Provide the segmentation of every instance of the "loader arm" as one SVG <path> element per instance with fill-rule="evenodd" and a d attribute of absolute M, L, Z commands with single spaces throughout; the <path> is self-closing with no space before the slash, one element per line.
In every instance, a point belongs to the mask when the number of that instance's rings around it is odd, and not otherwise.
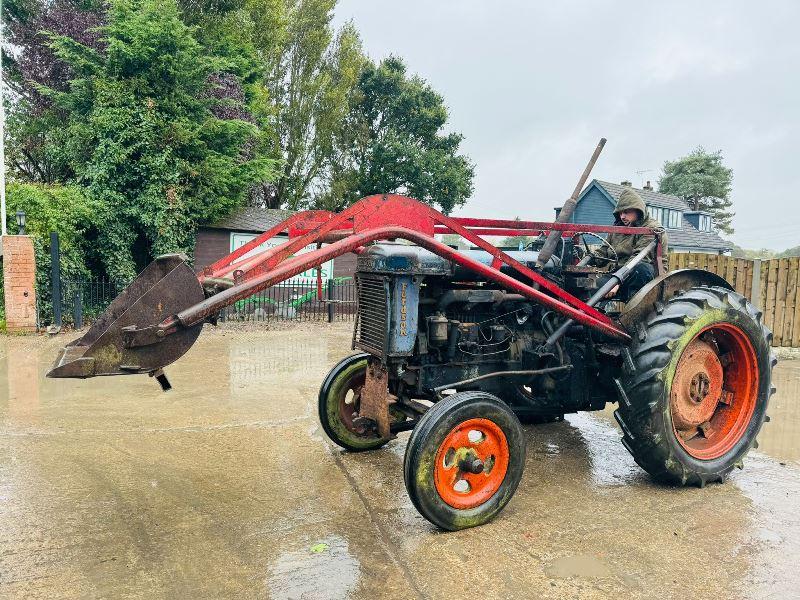
<path fill-rule="evenodd" d="M 654 229 L 645 228 L 449 217 L 414 199 L 398 195 L 375 195 L 364 198 L 338 214 L 325 211 L 311 211 L 295 214 L 195 275 L 183 258 L 172 255 L 156 259 L 113 303 L 84 336 L 64 348 L 48 377 L 84 377 L 137 373 L 154 373 L 181 357 L 196 340 L 204 321 L 211 320 L 221 309 L 302 272 L 348 252 L 359 252 L 369 243 L 380 240 L 404 239 L 477 273 L 481 276 L 613 339 L 629 342 L 628 334 L 608 317 L 494 246 L 480 236 L 523 236 L 556 231 L 562 235 L 580 232 L 639 234 L 654 235 L 657 254 L 659 239 Z M 434 234 L 457 234 L 492 257 L 491 263 L 486 265 L 436 240 Z M 252 256 L 245 256 L 264 242 L 281 233 L 288 233 L 289 240 Z M 502 266 L 510 267 L 523 277 L 521 281 L 501 271 Z M 317 243 L 317 249 L 301 254 L 296 252 Z"/>

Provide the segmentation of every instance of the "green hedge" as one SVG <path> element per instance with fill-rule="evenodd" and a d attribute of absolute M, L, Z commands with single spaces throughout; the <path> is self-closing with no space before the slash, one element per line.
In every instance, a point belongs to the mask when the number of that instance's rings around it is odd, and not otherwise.
<path fill-rule="evenodd" d="M 50 231 L 58 231 L 61 254 L 61 271 L 63 279 L 89 279 L 92 275 L 92 266 L 98 262 L 94 254 L 96 237 L 97 207 L 80 186 L 66 186 L 20 183 L 12 182 L 6 187 L 7 203 L 7 226 L 9 235 L 18 234 L 16 211 L 22 209 L 26 214 L 26 233 L 32 236 L 36 255 L 36 290 L 39 309 L 40 323 L 48 323 L 52 318 L 50 241 Z M 0 271 L 0 300 L 2 300 L 2 275 Z M 4 310 L 4 303 L 0 302 L 0 310 Z M 4 320 L 4 314 L 0 312 L 0 320 Z"/>

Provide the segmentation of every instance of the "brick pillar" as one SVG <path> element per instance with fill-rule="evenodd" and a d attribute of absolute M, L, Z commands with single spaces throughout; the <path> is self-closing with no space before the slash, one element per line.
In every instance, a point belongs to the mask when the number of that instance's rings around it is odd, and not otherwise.
<path fill-rule="evenodd" d="M 8 235 L 2 237 L 4 290 L 6 322 L 6 328 L 9 333 L 27 333 L 36 331 L 35 261 L 34 246 L 30 236 L 14 236 Z"/>

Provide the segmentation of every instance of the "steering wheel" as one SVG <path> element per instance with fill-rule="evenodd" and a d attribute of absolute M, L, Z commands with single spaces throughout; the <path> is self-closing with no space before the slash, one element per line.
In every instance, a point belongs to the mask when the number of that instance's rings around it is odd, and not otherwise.
<path fill-rule="evenodd" d="M 574 251 L 580 250 L 580 255 L 578 264 L 585 265 L 590 262 L 597 261 L 609 264 L 614 264 L 618 263 L 618 256 L 616 251 L 610 243 L 603 237 L 591 232 L 577 232 L 573 237 L 573 239 L 580 236 L 583 248 L 574 244 Z M 591 250 L 585 236 L 591 236 L 597 239 L 610 250 L 613 258 L 597 254 Z"/>

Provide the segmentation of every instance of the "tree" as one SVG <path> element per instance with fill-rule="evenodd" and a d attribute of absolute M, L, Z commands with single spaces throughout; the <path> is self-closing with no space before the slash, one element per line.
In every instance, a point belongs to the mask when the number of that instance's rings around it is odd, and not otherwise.
<path fill-rule="evenodd" d="M 460 133 L 441 133 L 449 118 L 443 98 L 418 76 L 408 76 L 403 60 L 391 56 L 377 65 L 369 64 L 359 78 L 357 93 L 341 137 L 337 142 L 337 152 L 329 166 L 330 191 L 318 202 L 324 208 L 339 209 L 364 196 L 376 193 L 403 193 L 440 208 L 445 213 L 464 203 L 472 192 L 473 166 L 467 157 L 457 153 L 463 137 Z"/>
<path fill-rule="evenodd" d="M 366 62 L 359 37 L 353 25 L 348 23 L 335 33 L 331 25 L 336 0 L 247 0 L 246 5 L 252 24 L 252 42 L 265 69 L 264 79 L 275 126 L 274 134 L 270 139 L 272 157 L 282 162 L 282 169 L 274 184 L 261 191 L 260 204 L 272 208 L 283 207 L 295 210 L 313 205 L 315 197 L 324 189 L 325 181 L 321 178 L 323 169 L 331 160 L 334 140 L 340 137 L 350 106 L 350 97 Z"/>
<path fill-rule="evenodd" d="M 264 142 L 257 126 L 246 120 L 217 118 L 212 109 L 220 103 L 213 93 L 216 74 L 240 80 L 236 64 L 205 52 L 181 20 L 174 0 L 114 0 L 108 7 L 108 24 L 102 28 L 105 50 L 98 51 L 65 36 L 52 35 L 52 49 L 74 74 L 66 91 L 46 89 L 55 109 L 66 116 L 59 149 L 76 178 L 101 205 L 100 242 L 108 274 L 116 280 L 128 280 L 155 255 L 167 252 L 191 252 L 195 225 L 222 217 L 242 203 L 250 186 L 271 178 L 273 163 L 260 152 Z"/>
<path fill-rule="evenodd" d="M 776 258 L 785 258 L 800 257 L 800 246 L 794 246 L 776 254 Z"/>
<path fill-rule="evenodd" d="M 7 158 L 11 174 L 25 181 L 45 183 L 52 183 L 69 179 L 73 174 L 53 150 L 60 147 L 59 137 L 65 116 L 54 109 L 51 98 L 41 92 L 41 87 L 65 92 L 73 75 L 70 66 L 57 58 L 52 48 L 48 32 L 67 37 L 96 50 L 101 50 L 103 46 L 99 29 L 105 19 L 100 0 L 12 0 L 3 4 L 4 33 L 14 53 L 3 53 L 4 69 L 4 81 L 8 86 L 12 102 L 9 108 Z"/>
<path fill-rule="evenodd" d="M 711 213 L 715 228 L 722 232 L 729 234 L 733 233 L 731 221 L 735 213 L 731 210 L 732 206 L 730 195 L 732 184 L 732 170 L 724 166 L 721 151 L 708 153 L 701 146 L 688 155 L 675 161 L 668 161 L 664 164 L 663 173 L 659 181 L 659 192 L 679 196 L 685 199 L 693 210 L 702 210 Z"/>

